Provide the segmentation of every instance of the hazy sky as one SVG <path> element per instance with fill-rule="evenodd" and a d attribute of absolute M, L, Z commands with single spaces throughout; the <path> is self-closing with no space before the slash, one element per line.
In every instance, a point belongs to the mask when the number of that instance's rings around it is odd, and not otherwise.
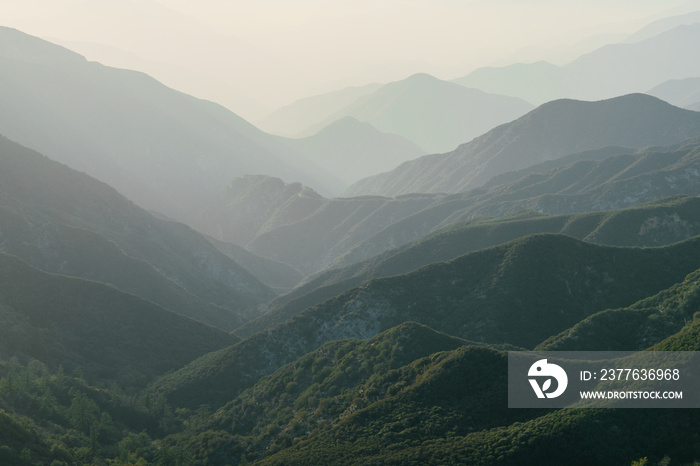
<path fill-rule="evenodd" d="M 253 122 L 266 111 L 300 98 L 353 85 L 398 80 L 417 72 L 427 72 L 444 79 L 459 78 L 478 66 L 545 59 L 563 62 L 606 42 L 620 39 L 657 18 L 700 9 L 700 1 L 675 0 L 284 0 L 0 0 L 0 24 L 58 42 L 96 61 L 110 65 L 144 70 L 167 84 L 200 97 L 219 101 Z"/>

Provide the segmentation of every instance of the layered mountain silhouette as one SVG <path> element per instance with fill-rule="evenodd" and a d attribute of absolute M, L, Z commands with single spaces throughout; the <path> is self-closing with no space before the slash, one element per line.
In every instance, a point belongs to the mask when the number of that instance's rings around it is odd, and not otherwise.
<path fill-rule="evenodd" d="M 216 192 L 238 176 L 261 173 L 272 174 L 333 192 L 332 176 L 324 173 L 275 138 L 261 131 L 221 106 L 194 98 L 170 89 L 144 74 L 102 66 L 60 47 L 9 28 L 1 28 L 0 33 L 0 134 L 108 183 L 138 204 L 180 220 L 187 220 Z"/>
<path fill-rule="evenodd" d="M 266 134 L 219 106 L 175 92 L 142 74 L 105 67 L 63 48 L 8 28 L 0 28 L 0 135 L 0 178 L 0 463 L 5 464 L 577 464 L 692 464 L 700 455 L 700 419 L 692 410 L 508 409 L 508 351 L 543 350 L 699 351 L 700 347 L 700 115 L 696 107 L 700 25 L 693 14 L 653 23 L 621 44 L 604 47 L 562 67 L 544 63 L 479 70 L 468 77 L 481 91 L 420 74 L 398 82 L 350 89 L 298 101 L 266 118 L 265 124 L 296 140 Z M 512 95 L 548 101 L 534 110 L 524 100 L 485 92 L 487 86 Z M 382 171 L 357 183 L 337 198 L 344 183 Z M 423 149 L 449 152 L 419 157 Z"/>
<path fill-rule="evenodd" d="M 279 109 L 268 115 L 256 123 L 260 128 L 271 133 L 287 137 L 298 137 L 312 127 L 316 127 L 330 115 L 337 113 L 358 99 L 372 93 L 380 88 L 383 84 L 369 84 L 364 86 L 345 88 L 340 90 L 301 99 Z"/>
<path fill-rule="evenodd" d="M 286 437 L 290 435 L 301 440 L 320 432 L 328 425 L 332 425 L 375 402 L 395 395 L 413 379 L 443 361 L 443 356 L 465 345 L 477 344 L 446 335 L 414 322 L 407 322 L 365 340 L 340 340 L 327 343 L 266 377 L 218 410 L 215 417 L 197 431 L 215 430 L 223 434 L 214 449 L 203 446 L 204 440 L 195 440 L 197 447 L 206 452 L 206 459 L 220 458 L 226 461 L 236 461 L 233 454 L 248 437 L 256 459 L 260 459 L 277 450 Z M 436 354 L 443 353 L 435 356 L 430 365 L 412 366 L 413 362 Z M 281 429 L 275 429 L 280 411 L 284 413 L 285 424 Z M 270 431 L 271 435 L 249 437 L 250 431 Z M 281 400 L 273 407 L 268 403 L 274 399 Z"/>
<path fill-rule="evenodd" d="M 452 195 L 430 194 L 404 195 L 393 198 L 374 196 L 326 199 L 299 185 L 285 185 L 282 181 L 264 177 L 252 177 L 236 180 L 212 207 L 203 214 L 201 228 L 222 239 L 244 245 L 259 254 L 290 265 L 307 274 L 330 268 L 345 267 L 402 246 L 443 228 L 479 217 L 515 215 L 524 210 L 540 214 L 558 215 L 625 208 L 677 195 L 699 196 L 700 142 L 695 138 L 675 145 L 638 150 L 613 146 L 571 155 L 494 177 L 483 187 Z"/>
<path fill-rule="evenodd" d="M 407 139 L 398 135 L 380 132 L 369 123 L 359 121 L 352 117 L 345 117 L 324 128 L 315 135 L 297 139 L 286 139 L 286 144 L 293 148 L 317 165 L 349 185 L 365 177 L 390 170 L 404 162 L 425 154 L 425 151 Z"/>
<path fill-rule="evenodd" d="M 532 109 L 532 105 L 519 99 L 491 94 L 440 80 L 428 74 L 416 74 L 403 80 L 386 84 L 376 89 L 366 86 L 353 91 L 347 90 L 303 100 L 279 111 L 274 117 L 286 120 L 297 130 L 296 137 L 307 137 L 317 133 L 327 126 L 346 117 L 351 117 L 370 124 L 380 131 L 401 136 L 419 146 L 427 153 L 448 151 L 498 125 L 515 119 Z M 319 105 L 314 102 L 336 102 L 341 96 L 348 99 L 343 107 L 334 108 L 330 105 Z M 314 121 L 302 130 L 299 123 Z M 309 117 L 310 112 L 315 118 Z"/>
<path fill-rule="evenodd" d="M 552 100 L 564 98 L 595 100 L 610 98 L 619 95 L 646 91 L 668 80 L 700 76 L 700 66 L 693 58 L 700 43 L 700 23 L 681 24 L 668 30 L 662 27 L 660 33 L 637 42 L 606 45 L 563 66 L 558 66 L 545 62 L 512 65 L 496 68 L 482 68 L 454 81 L 469 88 L 476 88 L 487 92 L 518 97 L 535 104 L 539 104 Z"/>
<path fill-rule="evenodd" d="M 700 197 L 679 196 L 621 210 L 603 211 L 581 214 L 551 216 L 525 211 L 509 216 L 493 218 L 479 218 L 450 225 L 403 246 L 388 250 L 369 259 L 343 267 L 329 270 L 310 278 L 294 290 L 271 301 L 263 306 L 264 315 L 236 329 L 236 334 L 245 337 L 281 324 L 306 309 L 374 279 L 408 273 L 435 262 L 447 261 L 476 250 L 494 246 L 526 235 L 540 233 L 563 233 L 588 242 L 620 246 L 659 246 L 687 239 L 700 234 Z"/>
<path fill-rule="evenodd" d="M 202 212 L 197 224 L 199 228 L 217 239 L 242 245 L 254 253 L 289 265 L 306 275 L 321 270 L 346 251 L 397 221 L 430 205 L 441 196 L 431 195 L 408 196 L 395 199 L 377 196 L 327 199 L 310 189 L 298 183 L 286 184 L 280 179 L 264 176 L 250 176 L 234 180 L 210 207 Z"/>
<path fill-rule="evenodd" d="M 519 99 L 486 93 L 475 89 L 470 89 L 441 80 L 426 74 L 417 74 L 400 81 L 387 84 L 370 94 L 360 98 L 315 126 L 308 129 L 303 135 L 316 132 L 323 127 L 347 116 L 370 123 L 380 131 L 399 135 L 411 141 L 429 153 L 449 151 L 500 124 L 516 119 L 532 109 L 532 105 Z"/>
<path fill-rule="evenodd" d="M 697 77 L 693 78 L 689 78 L 667 81 L 655 87 L 647 92 L 647 94 L 657 97 L 679 107 L 686 108 L 695 111 L 700 111 L 700 78 Z"/>
<path fill-rule="evenodd" d="M 253 276 L 272 289 L 281 293 L 292 290 L 304 278 L 303 274 L 290 266 L 252 253 L 244 248 L 233 243 L 220 241 L 210 237 L 206 238 L 221 252 L 235 261 L 253 274 Z"/>
<path fill-rule="evenodd" d="M 525 209 L 548 214 L 564 214 L 605 209 L 619 209 L 679 194 L 698 196 L 698 139 L 693 139 L 677 145 L 663 148 L 651 148 L 638 154 L 630 154 L 628 150 L 621 150 L 622 155 L 615 156 L 619 149 L 609 148 L 598 151 L 589 151 L 531 167 L 519 173 L 511 172 L 501 176 L 506 183 L 472 190 L 462 194 L 445 197 L 435 204 L 399 221 L 358 245 L 335 264 L 346 265 L 369 258 L 386 250 L 416 240 L 438 228 L 479 216 L 498 216 L 514 214 Z"/>
<path fill-rule="evenodd" d="M 155 217 L 132 203 L 107 185 L 4 138 L 0 138 L 0 231 L 2 251 L 15 255 L 45 271 L 109 283 L 125 291 L 139 295 L 173 311 L 230 331 L 252 316 L 257 305 L 273 296 L 273 292 L 242 267 L 219 251 L 202 236 L 185 225 Z"/>
<path fill-rule="evenodd" d="M 346 191 L 345 195 L 378 195 L 393 196 L 415 192 L 441 192 L 454 193 L 478 187 L 494 176 L 578 152 L 610 146 L 640 147 L 671 144 L 700 135 L 700 113 L 677 108 L 656 98 L 641 94 L 633 94 L 602 101 L 590 102 L 570 100 L 560 100 L 547 103 L 515 121 L 502 125 L 446 154 L 428 155 L 406 163 L 389 172 L 359 181 Z"/>
<path fill-rule="evenodd" d="M 545 339 L 602 310 L 628 305 L 681 281 L 700 265 L 697 237 L 671 246 L 645 249 L 612 247 L 588 244 L 567 236 L 545 234 L 525 237 L 503 245 L 470 253 L 449 262 L 432 264 L 408 274 L 374 280 L 313 307 L 271 330 L 254 335 L 229 348 L 204 356 L 158 382 L 154 388 L 175 403 L 196 406 L 204 400 L 220 405 L 265 375 L 329 341 L 344 338 L 368 338 L 403 322 L 414 321 L 458 337 L 491 343 L 506 343 L 532 348 Z"/>
<path fill-rule="evenodd" d="M 155 304 L 102 283 L 43 272 L 11 255 L 0 253 L 0 293 L 2 300 L 0 307 L 0 353 L 5 357 L 36 358 L 57 369 L 59 365 L 69 372 L 79 368 L 90 381 L 117 381 L 125 386 L 142 385 L 154 377 L 177 368 L 196 357 L 234 343 L 237 339 L 222 331 L 171 312 Z M 180 342 L 173 347 L 172 341 Z"/>

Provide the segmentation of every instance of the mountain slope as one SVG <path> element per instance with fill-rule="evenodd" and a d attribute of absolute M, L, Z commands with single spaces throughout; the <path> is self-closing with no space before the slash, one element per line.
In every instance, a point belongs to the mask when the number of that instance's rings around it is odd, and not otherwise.
<path fill-rule="evenodd" d="M 290 264 L 307 274 L 330 268 L 345 267 L 402 246 L 445 227 L 479 217 L 509 216 L 525 210 L 549 214 L 566 214 L 624 208 L 676 195 L 700 196 L 700 144 L 697 138 L 671 146 L 639 150 L 611 147 L 574 154 L 495 177 L 483 187 L 452 195 L 405 195 L 392 199 L 374 196 L 327 200 L 297 185 L 286 186 L 282 181 L 259 177 L 236 180 L 225 194 L 202 215 L 206 218 L 206 228 L 227 236 L 226 240 L 243 244 L 260 254 Z"/>
<path fill-rule="evenodd" d="M 326 199 L 310 189 L 298 183 L 288 184 L 279 179 L 262 176 L 249 176 L 234 180 L 220 196 L 201 213 L 198 223 L 200 230 L 209 232 L 216 239 L 243 245 L 253 253 L 286 264 L 307 275 L 323 268 L 355 245 L 397 221 L 431 204 L 439 195 L 418 195 L 393 199 L 381 197 L 341 198 Z"/>
<path fill-rule="evenodd" d="M 647 94 L 657 97 L 679 107 L 686 108 L 691 110 L 698 111 L 700 107 L 700 78 L 696 77 L 667 81 L 655 87 L 647 92 Z"/>
<path fill-rule="evenodd" d="M 607 409 L 515 410 L 507 408 L 507 364 L 505 354 L 487 350 L 465 347 L 413 362 L 412 368 L 422 367 L 421 377 L 409 378 L 401 391 L 359 410 L 316 435 L 282 449 L 264 460 L 262 464 L 347 464 L 381 462 L 385 464 L 578 464 L 631 464 L 635 460 L 646 457 L 652 463 L 673 461 L 683 465 L 697 457 L 700 440 L 697 435 L 698 419 L 690 410 Z M 542 350 L 586 349 L 590 351 L 647 349 L 657 351 L 697 351 L 700 320 L 693 317 L 698 299 L 698 271 L 694 271 L 683 282 L 625 309 L 604 312 L 593 316 L 553 340 L 566 339 L 575 346 L 541 346 Z M 616 314 L 617 318 L 601 322 L 604 314 Z M 470 415 L 480 408 L 485 410 L 479 415 Z M 582 345 L 575 343 L 579 338 L 586 341 Z M 588 327 L 587 334 L 581 331 L 584 326 Z M 469 379 L 475 373 L 479 378 Z"/>
<path fill-rule="evenodd" d="M 700 303 L 700 270 L 691 273 L 680 283 L 625 308 L 606 310 L 595 314 L 581 321 L 571 328 L 542 342 L 536 349 L 544 351 L 629 351 L 640 350 L 656 344 L 680 331 L 692 322 L 693 331 L 698 327 L 698 321 L 693 319 Z M 684 351 L 693 351 L 686 334 L 683 338 Z M 668 349 L 656 348 L 661 351 L 677 351 L 681 349 L 671 349 L 671 344 L 667 342 L 662 346 Z"/>
<path fill-rule="evenodd" d="M 294 290 L 271 301 L 263 306 L 265 314 L 236 329 L 236 334 L 245 337 L 280 324 L 306 309 L 373 279 L 407 273 L 432 263 L 451 260 L 466 253 L 504 243 L 526 235 L 538 233 L 563 233 L 588 242 L 619 246 L 658 246 L 684 240 L 700 234 L 700 198 L 679 196 L 627 209 L 570 215 L 552 216 L 524 212 L 510 216 L 497 218 L 480 218 L 448 226 L 406 245 L 385 252 L 366 260 L 357 262 L 342 268 L 329 270 L 311 278 Z"/>
<path fill-rule="evenodd" d="M 623 208 L 680 194 L 694 196 L 700 195 L 700 146 L 697 138 L 669 147 L 651 148 L 632 155 L 628 149 L 622 150 L 619 156 L 614 148 L 586 152 L 532 166 L 520 172 L 511 172 L 493 179 L 482 188 L 446 197 L 413 215 L 399 221 L 357 246 L 335 265 L 345 265 L 366 259 L 419 238 L 439 228 L 480 216 L 502 216 L 514 214 L 523 210 L 530 210 L 548 214 L 561 214 Z M 497 178 L 505 179 L 503 184 L 497 185 Z"/>
<path fill-rule="evenodd" d="M 184 225 L 156 218 L 126 199 L 109 186 L 1 137 L 0 139 L 0 250 L 16 255 L 42 270 L 111 283 L 121 289 L 142 296 L 174 311 L 228 330 L 236 327 L 254 314 L 253 309 L 260 303 L 272 297 L 274 293 L 238 264 L 221 253 L 202 236 Z"/>
<path fill-rule="evenodd" d="M 540 104 L 554 99 L 569 98 L 588 100 L 605 99 L 624 94 L 646 91 L 668 80 L 700 76 L 700 66 L 694 58 L 695 52 L 700 44 L 700 23 L 680 25 L 635 43 L 612 44 L 602 47 L 563 66 L 557 66 L 547 63 L 519 64 L 498 68 L 482 68 L 454 81 L 464 86 L 498 94 L 515 96 L 536 104 Z"/>
<path fill-rule="evenodd" d="M 269 287 L 274 290 L 281 293 L 293 289 L 304 277 L 299 271 L 285 264 L 268 259 L 252 253 L 245 249 L 232 243 L 222 242 L 210 237 L 209 236 L 208 240 L 221 252 L 235 261 L 253 274 L 253 276 Z"/>
<path fill-rule="evenodd" d="M 210 196 L 236 177 L 249 173 L 266 173 L 324 188 L 332 186 L 331 178 L 273 137 L 259 130 L 229 111 L 213 103 L 199 100 L 168 88 L 144 74 L 102 66 L 62 48 L 12 29 L 0 27 L 0 134 L 108 183 L 138 204 L 180 220 L 189 220 Z"/>
<path fill-rule="evenodd" d="M 390 170 L 404 162 L 425 154 L 425 151 L 407 139 L 397 135 L 380 132 L 367 122 L 360 122 L 352 117 L 344 117 L 322 129 L 314 135 L 299 139 L 288 139 L 284 142 L 318 166 L 331 173 L 349 185 L 362 178 Z"/>
<path fill-rule="evenodd" d="M 610 146 L 620 146 L 637 148 L 652 145 L 667 145 L 700 135 L 700 113 L 676 108 L 656 98 L 640 94 L 635 94 L 597 102 L 562 100 L 547 103 L 515 121 L 498 127 L 449 153 L 424 156 L 403 164 L 390 172 L 359 181 L 346 191 L 346 195 L 378 195 L 393 196 L 414 192 L 441 192 L 456 193 L 480 186 L 493 176 L 578 152 Z"/>
<path fill-rule="evenodd" d="M 370 123 L 380 131 L 401 136 L 411 141 L 429 153 L 449 151 L 500 124 L 516 119 L 532 109 L 532 105 L 519 99 L 486 93 L 443 81 L 426 74 L 417 74 L 400 81 L 384 85 L 373 93 L 363 97 L 328 118 L 318 125 L 307 130 L 303 135 L 309 135 L 334 122 L 348 116 Z"/>
<path fill-rule="evenodd" d="M 515 465 L 529 464 L 610 465 L 632 464 L 642 458 L 655 462 L 635 464 L 657 464 L 671 459 L 679 464 L 692 464 L 698 453 L 698 420 L 691 410 L 673 409 L 560 409 L 548 413 L 537 410 L 515 410 L 507 408 L 507 364 L 505 354 L 482 349 L 467 348 L 454 351 L 426 371 L 426 375 L 397 395 L 374 404 L 350 416 L 325 432 L 290 446 L 262 461 L 266 465 L 383 464 L 395 465 L 444 464 Z M 529 415 L 534 419 L 522 419 Z"/>
<path fill-rule="evenodd" d="M 381 84 L 369 84 L 361 87 L 350 87 L 336 91 L 301 99 L 274 111 L 256 123 L 260 128 L 273 134 L 289 137 L 299 137 L 301 133 L 311 127 L 316 127 L 329 116 L 351 104 L 357 99 L 372 93 L 382 86 Z"/>
<path fill-rule="evenodd" d="M 16 257 L 0 253 L 0 317 L 3 323 L 0 327 L 0 351 L 4 359 L 14 355 L 24 359 L 38 358 L 56 369 L 60 364 L 68 371 L 78 368 L 91 380 L 117 380 L 124 385 L 141 384 L 155 376 L 177 368 L 197 357 L 235 342 L 235 338 L 224 332 L 175 314 L 150 302 L 101 283 L 41 272 Z"/>
<path fill-rule="evenodd" d="M 462 338 L 493 343 L 507 342 L 518 346 L 531 347 L 598 311 L 628 305 L 681 281 L 685 275 L 700 266 L 700 250 L 697 238 L 663 248 L 617 248 L 588 244 L 562 235 L 534 235 L 500 246 L 467 254 L 450 262 L 433 264 L 409 274 L 374 280 L 309 309 L 274 329 L 256 334 L 229 348 L 205 356 L 159 381 L 153 388 L 176 404 L 195 406 L 206 401 L 214 405 L 221 405 L 265 375 L 329 341 L 344 338 L 367 338 L 403 322 L 414 321 Z"/>
<path fill-rule="evenodd" d="M 329 342 L 269 375 L 218 410 L 208 422 L 196 429 L 197 434 L 209 431 L 226 432 L 225 441 L 219 442 L 212 448 L 205 444 L 206 436 L 175 436 L 172 441 L 188 441 L 188 450 L 202 452 L 196 460 L 204 464 L 216 460 L 235 461 L 235 452 L 243 445 L 259 459 L 283 448 L 289 437 L 303 439 L 323 431 L 327 427 L 372 403 L 395 394 L 408 379 L 418 377 L 421 371 L 403 368 L 414 361 L 437 352 L 453 350 L 469 342 L 440 333 L 421 325 L 409 322 L 388 330 L 366 340 L 341 340 Z"/>

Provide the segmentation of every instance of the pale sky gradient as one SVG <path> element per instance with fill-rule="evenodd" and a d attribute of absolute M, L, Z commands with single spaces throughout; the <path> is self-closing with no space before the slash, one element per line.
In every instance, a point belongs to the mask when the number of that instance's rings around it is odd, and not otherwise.
<path fill-rule="evenodd" d="M 417 72 L 427 72 L 445 80 L 460 77 L 479 66 L 546 59 L 562 63 L 607 42 L 618 40 L 656 19 L 700 9 L 700 1 L 676 0 L 307 0 L 22 0 L 0 0 L 0 25 L 7 26 L 63 44 L 91 59 L 108 65 L 143 70 L 168 85 L 203 98 L 218 101 L 252 122 L 277 107 L 298 99 L 352 85 L 399 80 Z"/>

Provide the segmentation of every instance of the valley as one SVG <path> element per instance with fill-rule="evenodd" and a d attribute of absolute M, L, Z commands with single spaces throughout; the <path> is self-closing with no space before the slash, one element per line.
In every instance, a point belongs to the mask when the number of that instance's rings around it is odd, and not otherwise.
<path fill-rule="evenodd" d="M 12 14 L 0 28 L 0 464 L 26 466 L 441 464 L 510 465 L 694 465 L 700 461 L 700 418 L 695 409 L 509 408 L 509 352 L 700 351 L 700 71 L 694 58 L 700 43 L 700 13 L 680 7 L 616 26 L 616 40 L 564 62 L 509 62 L 502 56 L 449 79 L 422 60 L 386 61 L 386 69 L 421 65 L 426 69 L 368 82 L 350 76 L 271 109 L 251 122 L 223 104 L 187 94 L 141 71 L 109 66 L 70 50 L 70 44 L 103 52 L 109 45 L 92 43 L 76 29 L 74 39 L 22 31 Z M 209 3 L 193 17 L 184 3 L 153 0 L 150 6 L 93 4 L 89 17 L 122 10 L 144 15 L 137 24 L 170 11 L 170 21 L 203 36 L 181 55 L 201 58 L 202 67 L 182 76 L 213 83 L 208 60 L 219 61 L 219 78 L 235 89 L 234 66 L 246 67 L 246 77 L 276 55 L 218 56 L 211 40 L 229 40 L 223 51 L 245 43 L 204 18 L 214 10 L 222 21 L 242 6 Z M 161 64 L 114 48 L 110 54 L 165 70 L 177 56 L 163 52 Z M 310 13 L 275 23 L 281 30 L 311 28 L 317 17 Z M 260 77 L 261 85 L 275 77 L 282 92 L 308 71 L 297 64 L 298 72 Z M 89 13 L 80 1 L 67 9 L 77 17 Z M 254 42 L 256 35 L 239 23 L 236 33 Z M 335 46 L 327 24 L 328 49 Z"/>

